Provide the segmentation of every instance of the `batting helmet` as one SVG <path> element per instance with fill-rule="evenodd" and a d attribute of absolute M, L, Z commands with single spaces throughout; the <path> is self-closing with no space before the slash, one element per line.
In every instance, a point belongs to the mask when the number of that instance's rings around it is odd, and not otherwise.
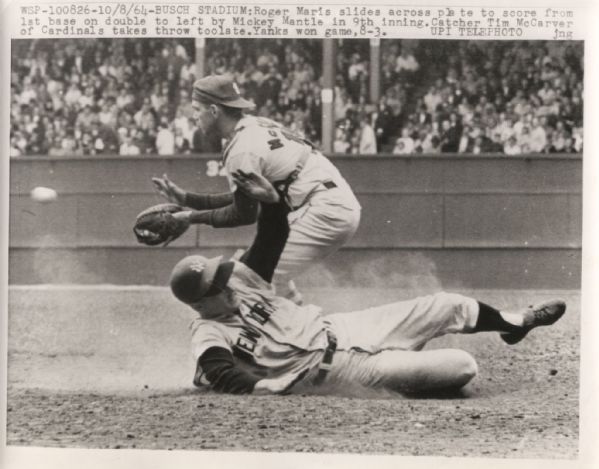
<path fill-rule="evenodd" d="M 176 264 L 171 273 L 170 282 L 170 286 L 174 296 L 182 302 L 190 305 L 198 302 L 201 298 L 216 295 L 223 291 L 232 273 L 234 265 L 233 261 L 228 261 L 222 262 L 222 256 L 210 259 L 199 255 L 192 255 L 184 258 Z"/>

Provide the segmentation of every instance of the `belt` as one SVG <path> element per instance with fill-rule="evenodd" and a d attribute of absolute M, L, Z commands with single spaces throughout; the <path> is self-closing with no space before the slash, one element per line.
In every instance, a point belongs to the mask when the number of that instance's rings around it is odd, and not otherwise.
<path fill-rule="evenodd" d="M 326 331 L 328 343 L 324 356 L 319 366 L 318 372 L 316 376 L 313 380 L 313 385 L 319 385 L 323 383 L 327 375 L 331 368 L 333 357 L 337 347 L 337 338 L 331 330 L 327 329 Z"/>
<path fill-rule="evenodd" d="M 325 190 L 333 189 L 338 187 L 335 182 L 328 180 L 330 181 L 325 181 L 319 184 L 315 185 L 313 189 L 305 196 L 303 200 L 299 205 L 295 206 L 290 206 L 290 209 L 293 211 L 297 210 L 307 204 L 314 193 L 318 192 L 323 186 Z"/>

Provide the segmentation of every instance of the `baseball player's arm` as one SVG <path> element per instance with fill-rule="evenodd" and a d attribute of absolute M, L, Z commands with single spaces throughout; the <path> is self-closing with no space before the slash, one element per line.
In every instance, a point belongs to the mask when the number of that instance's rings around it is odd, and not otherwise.
<path fill-rule="evenodd" d="M 177 185 L 168 178 L 167 174 L 163 174 L 162 178 L 154 177 L 152 180 L 158 192 L 169 201 L 196 210 L 208 210 L 220 208 L 232 204 L 234 200 L 233 193 L 229 192 L 217 194 L 203 194 L 190 192 L 186 191 Z"/>
<path fill-rule="evenodd" d="M 216 228 L 233 227 L 252 224 L 256 221 L 258 212 L 258 202 L 250 198 L 242 191 L 236 191 L 233 195 L 233 203 L 224 207 L 212 210 L 202 211 L 193 210 L 180 212 L 176 214 L 176 218 L 188 219 L 190 224 L 206 224 Z"/>
<path fill-rule="evenodd" d="M 260 214 L 258 220 L 256 236 L 251 246 L 241 257 L 240 261 L 244 263 L 263 278 L 267 282 L 271 283 L 275 270 L 288 238 L 290 230 L 287 216 L 289 212 L 288 206 L 282 202 L 274 204 L 261 204 Z"/>
<path fill-rule="evenodd" d="M 278 378 L 259 378 L 252 374 L 236 366 L 234 360 L 233 356 L 229 350 L 219 347 L 211 347 L 204 352 L 199 359 L 197 364 L 201 367 L 205 377 L 210 382 L 211 386 L 215 391 L 234 394 L 280 394 L 289 391 L 291 387 L 303 378 L 309 370 L 307 369 L 297 373 L 287 374 Z"/>
<path fill-rule="evenodd" d="M 220 208 L 230 205 L 234 202 L 234 197 L 233 193 L 229 192 L 217 194 L 205 194 L 186 192 L 184 206 L 197 210 L 208 210 Z"/>
<path fill-rule="evenodd" d="M 263 175 L 252 172 L 250 173 L 246 173 L 239 169 L 237 173 L 230 174 L 238 189 L 242 190 L 249 196 L 261 202 L 268 203 L 275 203 L 281 200 L 281 197 L 274 187 Z"/>
<path fill-rule="evenodd" d="M 216 391 L 237 394 L 245 394 L 252 393 L 256 384 L 260 379 L 250 373 L 235 366 L 234 358 L 230 351 L 224 348 L 215 346 L 206 350 L 199 358 L 198 363 L 201 367 L 207 380 L 210 382 L 212 388 Z"/>

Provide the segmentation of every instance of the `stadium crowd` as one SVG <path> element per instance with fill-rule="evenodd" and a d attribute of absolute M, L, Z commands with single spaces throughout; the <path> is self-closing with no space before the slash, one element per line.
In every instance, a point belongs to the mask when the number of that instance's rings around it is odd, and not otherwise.
<path fill-rule="evenodd" d="M 534 153 L 569 153 L 582 152 L 583 78 L 583 43 L 555 41 L 466 41 L 390 40 L 381 42 L 381 96 L 378 103 L 369 103 L 369 42 L 363 40 L 339 41 L 334 105 L 335 127 L 334 153 L 369 154 L 501 153 L 511 155 Z M 109 154 L 131 155 L 152 154 L 218 153 L 223 143 L 203 134 L 194 122 L 189 91 L 196 76 L 194 40 L 156 39 L 13 40 L 11 91 L 10 156 L 35 155 L 63 156 Z M 318 144 L 321 140 L 321 40 L 207 39 L 205 73 L 231 73 L 242 89 L 243 94 L 256 103 L 255 113 L 277 120 Z"/>

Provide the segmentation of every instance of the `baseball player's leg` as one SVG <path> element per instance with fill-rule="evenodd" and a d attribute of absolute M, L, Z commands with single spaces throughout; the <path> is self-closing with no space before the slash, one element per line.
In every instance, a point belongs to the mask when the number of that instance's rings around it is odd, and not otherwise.
<path fill-rule="evenodd" d="M 465 351 L 456 349 L 436 349 L 438 350 L 416 351 L 388 350 L 373 354 L 361 351 L 340 351 L 335 354 L 331 370 L 325 382 L 328 387 L 337 387 L 343 389 L 351 389 L 357 386 L 365 388 L 385 388 L 402 392 L 430 391 L 444 389 L 458 389 L 464 386 L 477 374 L 478 368 L 474 358 Z"/>
<path fill-rule="evenodd" d="M 292 299 L 299 294 L 293 284 L 293 279 L 318 262 L 322 261 L 337 250 L 353 236 L 358 227 L 360 218 L 360 210 L 347 208 L 341 206 L 319 205 L 308 205 L 289 215 L 290 227 L 290 233 L 277 267 L 273 281 L 278 294 Z"/>
<path fill-rule="evenodd" d="M 479 312 L 475 326 L 472 332 L 489 331 L 498 331 L 502 339 L 508 344 L 512 345 L 517 343 L 523 339 L 531 330 L 539 326 L 546 326 L 554 324 L 566 312 L 566 305 L 564 301 L 558 299 L 554 299 L 521 309 L 515 310 L 504 310 L 500 311 L 484 303 L 479 302 Z"/>
<path fill-rule="evenodd" d="M 420 350 L 431 339 L 445 334 L 467 332 L 473 331 L 477 320 L 479 307 L 476 300 L 459 294 L 440 292 L 439 293 L 350 313 L 338 313 L 327 316 L 327 320 L 333 324 L 333 328 L 338 334 L 338 349 L 358 348 L 374 353 L 385 349 Z"/>
<path fill-rule="evenodd" d="M 339 338 L 340 348 L 349 348 L 357 346 L 365 350 L 374 351 L 392 348 L 406 350 L 419 350 L 433 338 L 452 333 L 473 333 L 487 331 L 496 331 L 500 333 L 503 340 L 509 344 L 518 343 L 531 330 L 536 327 L 555 323 L 565 313 L 566 305 L 562 300 L 552 300 L 526 309 L 501 311 L 475 299 L 458 294 L 442 292 L 436 294 L 351 313 L 334 314 L 327 317 L 341 333 Z"/>
<path fill-rule="evenodd" d="M 413 351 L 386 351 L 371 357 L 375 362 L 374 366 L 377 370 L 385 387 L 404 392 L 423 391 L 443 389 L 458 389 L 464 386 L 476 376 L 478 369 L 476 362 L 472 356 L 465 351 L 457 349 L 435 349 L 437 350 Z"/>

